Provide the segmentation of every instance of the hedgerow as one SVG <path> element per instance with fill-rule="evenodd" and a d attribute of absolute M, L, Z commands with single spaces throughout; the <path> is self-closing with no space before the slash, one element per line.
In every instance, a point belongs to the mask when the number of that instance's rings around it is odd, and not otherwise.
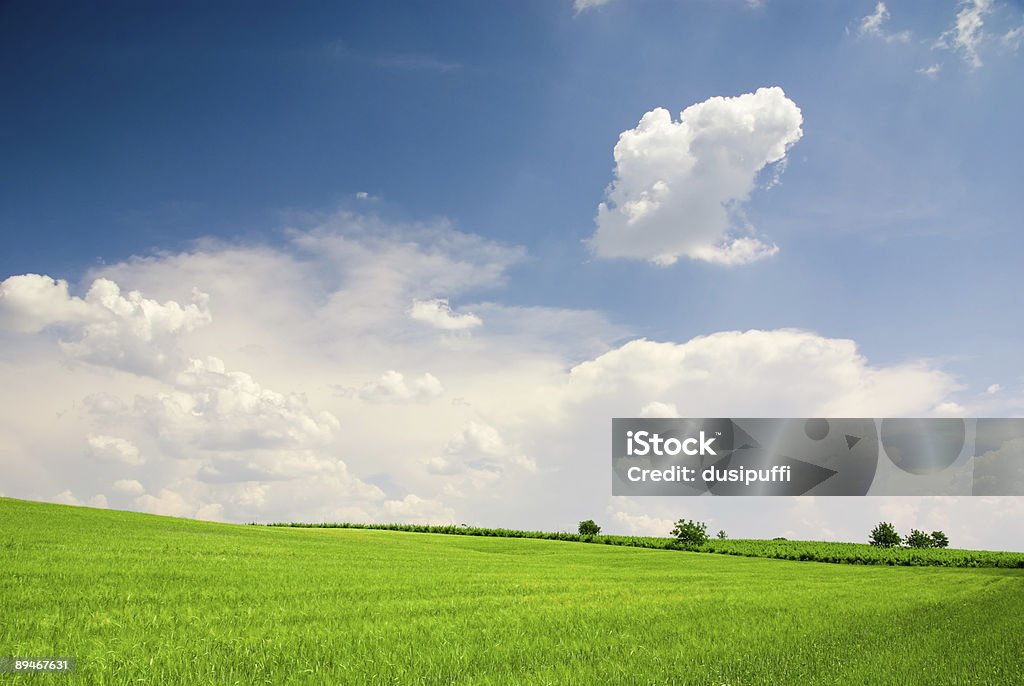
<path fill-rule="evenodd" d="M 363 529 L 454 535 L 536 539 L 694 552 L 765 558 L 845 564 L 909 566 L 979 567 L 1024 568 L 1024 553 L 963 550 L 943 548 L 886 548 L 854 543 L 747 539 L 711 539 L 698 546 L 686 545 L 674 538 L 606 535 L 582 535 L 578 533 L 537 531 L 452 525 L 433 525 L 393 523 L 367 524 L 341 522 L 335 523 L 312 523 L 293 522 L 267 524 L 273 527 Z"/>

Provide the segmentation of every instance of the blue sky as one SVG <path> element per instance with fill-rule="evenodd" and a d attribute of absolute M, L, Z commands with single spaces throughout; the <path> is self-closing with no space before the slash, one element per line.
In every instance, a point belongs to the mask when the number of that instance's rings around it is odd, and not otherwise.
<path fill-rule="evenodd" d="M 340 428 L 367 408 L 337 404 L 337 387 L 372 397 L 374 380 L 404 364 L 406 382 L 429 372 L 446 390 L 435 399 L 429 383 L 397 393 L 425 417 L 430 403 L 475 408 L 476 415 L 452 416 L 449 439 L 423 432 L 416 456 L 481 453 L 545 471 L 545 457 L 524 432 L 529 412 L 501 427 L 497 408 L 520 395 L 482 361 L 501 352 L 533 369 L 572 370 L 641 337 L 684 347 L 696 337 L 731 331 L 801 329 L 824 341 L 851 340 L 870 369 L 920 368 L 931 375 L 905 405 L 861 400 L 830 406 L 863 415 L 948 413 L 1019 416 L 1024 405 L 1021 292 L 1021 33 L 1024 5 L 1006 0 L 850 2 L 612 0 L 583 6 L 548 0 L 518 3 L 103 3 L 8 2 L 0 7 L 0 233 L 0 277 L 39 274 L 68 282 L 68 300 L 8 298 L 2 356 L 9 384 L 34 363 L 69 382 L 65 398 L 76 408 L 99 393 L 130 399 L 184 391 L 176 373 L 142 362 L 145 346 L 160 346 L 159 359 L 217 357 L 276 393 L 305 393 L 309 412 L 334 414 Z M 594 245 L 597 209 L 615 182 L 635 199 L 612 154 L 619 137 L 660 106 L 677 122 L 686 107 L 778 86 L 801 129 L 786 140 L 784 160 L 765 164 L 735 201 L 748 225 L 728 228 L 779 249 L 769 256 L 730 266 L 683 254 L 667 267 Z M 250 479 L 220 494 L 195 486 L 203 465 L 173 463 L 170 433 L 140 419 L 130 427 L 85 415 L 65 439 L 85 456 L 128 443 L 154 471 L 135 495 L 185 503 L 175 512 L 240 517 L 290 513 L 285 500 L 262 512 L 250 491 L 274 489 L 273 479 Z M 209 310 L 122 347 L 99 336 L 83 299 L 96 278 L 107 278 L 156 302 L 188 304 L 192 287 L 210 295 Z M 341 454 L 353 478 L 388 485 L 388 503 L 413 496 L 436 505 L 435 516 L 517 519 L 522 508 L 498 509 L 444 495 L 444 484 L 415 479 L 400 462 L 381 467 Z M 336 300 L 359 311 L 397 307 L 448 299 L 428 320 L 448 339 L 424 339 L 394 323 L 331 329 L 323 315 Z M 647 394 L 694 416 L 797 413 L 830 407 L 793 397 L 789 404 L 691 403 L 686 385 Z M 263 306 L 260 289 L 281 281 L 282 312 L 317 302 L 304 342 L 269 335 L 288 319 L 249 321 L 242 314 Z M 101 494 L 111 506 L 160 508 L 151 501 L 116 500 L 104 484 L 50 489 L 27 467 L 5 494 L 82 501 Z M 284 372 L 292 355 L 312 356 L 329 334 L 372 349 L 364 362 L 320 360 L 302 380 Z M 242 268 L 240 255 L 268 270 L 245 295 L 218 291 L 217 276 Z M 460 345 L 478 350 L 481 366 L 461 384 L 436 372 Z M 7 443 L 53 469 L 62 464 L 50 448 L 21 428 Z M 375 291 L 388 271 L 410 259 L 410 282 Z M 333 456 L 350 448 L 318 439 L 291 448 Z M 632 517 L 672 518 L 659 506 L 632 502 Z M 655 215 L 651 235 L 695 230 Z M 600 427 L 612 409 L 572 407 Z M 568 382 L 547 370 L 535 382 L 562 388 Z M 474 379 L 490 379 L 486 396 L 473 400 Z M 436 271 L 415 271 L 432 259 L 452 261 Z M 452 265 L 470 265 L 479 275 L 452 276 Z M 381 503 L 362 517 L 387 517 Z M 421 252 L 395 257 L 411 241 Z M 207 445 L 193 430 L 180 440 Z M 584 430 L 566 419 L 564 436 Z M 724 505 L 707 516 L 729 517 Z M 56 399 L 38 390 L 42 406 Z"/>

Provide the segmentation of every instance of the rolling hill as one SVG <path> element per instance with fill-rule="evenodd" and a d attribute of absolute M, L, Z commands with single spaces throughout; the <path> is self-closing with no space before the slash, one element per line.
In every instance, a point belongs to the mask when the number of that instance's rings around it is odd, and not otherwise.
<path fill-rule="evenodd" d="M 374 530 L 244 526 L 0 499 L 0 656 L 64 656 L 78 660 L 74 674 L 39 677 L 40 681 L 68 684 L 293 684 L 372 683 L 575 684 L 1012 683 L 1024 670 L 1024 570 L 840 565 L 516 538 L 492 538 Z M 0 681 L 17 682 L 25 677 L 1 674 Z"/>

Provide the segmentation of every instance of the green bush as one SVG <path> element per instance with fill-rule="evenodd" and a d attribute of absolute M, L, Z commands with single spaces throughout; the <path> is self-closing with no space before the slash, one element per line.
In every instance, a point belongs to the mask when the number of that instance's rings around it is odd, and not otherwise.
<path fill-rule="evenodd" d="M 929 548 L 933 547 L 933 539 L 927 534 L 922 531 L 915 529 L 913 529 L 909 535 L 905 539 L 906 545 L 911 548 Z"/>
<path fill-rule="evenodd" d="M 703 545 L 708 542 L 709 538 L 706 529 L 706 523 L 691 520 L 679 519 L 671 532 L 677 541 L 687 547 L 697 547 Z"/>
<path fill-rule="evenodd" d="M 941 531 L 933 531 L 931 535 L 931 547 L 936 548 L 947 548 L 949 544 L 949 540 L 945 533 Z"/>
<path fill-rule="evenodd" d="M 894 525 L 888 522 L 880 522 L 870 533 L 869 543 L 873 546 L 886 548 L 897 547 L 901 544 L 902 540 L 895 528 Z"/>

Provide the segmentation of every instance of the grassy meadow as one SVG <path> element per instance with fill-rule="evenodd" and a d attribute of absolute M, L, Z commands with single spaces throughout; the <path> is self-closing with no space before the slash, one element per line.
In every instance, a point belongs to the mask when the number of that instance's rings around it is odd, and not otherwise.
<path fill-rule="evenodd" d="M 756 684 L 1017 684 L 1024 671 L 1024 571 L 1017 569 L 838 565 L 523 538 L 475 537 L 374 530 L 243 526 L 0 499 L 0 656 L 66 656 L 79 661 L 74 675 L 0 675 L 0 683 L 117 684 Z"/>

